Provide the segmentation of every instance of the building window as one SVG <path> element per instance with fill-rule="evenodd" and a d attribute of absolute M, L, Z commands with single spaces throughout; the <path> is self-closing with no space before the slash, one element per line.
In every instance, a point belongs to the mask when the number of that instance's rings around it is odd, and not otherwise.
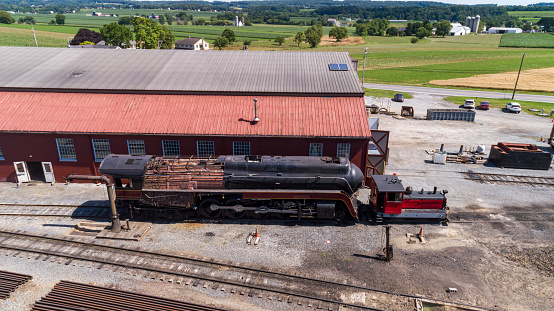
<path fill-rule="evenodd" d="M 323 144 L 321 143 L 310 143 L 309 156 L 321 157 L 322 156 L 322 152 Z"/>
<path fill-rule="evenodd" d="M 0 160 L 5 160 L 3 153 L 2 146 L 0 146 Z"/>
<path fill-rule="evenodd" d="M 215 155 L 214 148 L 214 142 L 212 141 L 197 141 L 197 151 L 198 157 L 208 157 L 213 156 Z"/>
<path fill-rule="evenodd" d="M 250 142 L 238 141 L 237 142 L 233 142 L 233 155 L 250 155 Z"/>
<path fill-rule="evenodd" d="M 349 158 L 350 152 L 350 144 L 348 143 L 341 143 L 337 144 L 337 157 L 342 157 Z"/>
<path fill-rule="evenodd" d="M 57 138 L 56 141 L 58 149 L 60 161 L 76 161 L 76 154 L 73 139 L 65 138 Z"/>
<path fill-rule="evenodd" d="M 102 161 L 105 157 L 111 153 L 109 141 L 108 139 L 92 139 L 95 158 L 96 161 Z"/>
<path fill-rule="evenodd" d="M 164 140 L 162 141 L 163 145 L 163 155 L 166 156 L 179 156 L 180 154 L 180 148 L 179 141 L 177 140 Z"/>
<path fill-rule="evenodd" d="M 145 145 L 144 140 L 127 140 L 129 156 L 130 155 L 134 156 L 139 155 L 144 155 L 146 154 L 145 149 Z"/>

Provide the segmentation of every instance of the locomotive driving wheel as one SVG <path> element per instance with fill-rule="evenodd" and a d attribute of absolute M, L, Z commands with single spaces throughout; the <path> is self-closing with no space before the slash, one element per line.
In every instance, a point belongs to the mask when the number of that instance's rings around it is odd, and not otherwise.
<path fill-rule="evenodd" d="M 222 214 L 222 209 L 221 211 L 218 207 L 220 204 L 219 200 L 218 200 L 214 198 L 207 198 L 203 200 L 199 203 L 198 209 L 199 215 L 202 217 L 213 219 L 218 218 L 220 218 Z"/>
<path fill-rule="evenodd" d="M 234 209 L 227 209 L 223 211 L 223 213 L 227 218 L 232 219 L 240 219 L 245 218 L 246 214 L 247 214 L 246 211 L 243 206 L 239 204 L 237 199 L 230 199 L 225 202 L 226 207 L 227 206 L 234 206 Z"/>
<path fill-rule="evenodd" d="M 337 206 L 335 210 L 335 215 L 334 217 L 335 221 L 341 222 L 345 220 L 347 217 L 346 211 L 344 206 L 341 204 L 337 204 Z"/>

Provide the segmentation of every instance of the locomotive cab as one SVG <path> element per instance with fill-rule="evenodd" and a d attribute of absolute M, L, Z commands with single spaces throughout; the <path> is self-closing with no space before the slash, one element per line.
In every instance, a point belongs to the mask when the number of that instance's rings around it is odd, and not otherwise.
<path fill-rule="evenodd" d="M 389 218 L 415 218 L 445 220 L 448 215 L 448 208 L 445 196 L 448 191 L 437 192 L 437 187 L 432 191 L 413 191 L 411 187 L 404 188 L 401 182 L 396 175 L 371 175 L 370 184 L 371 191 L 370 200 L 373 210 L 377 216 Z"/>
<path fill-rule="evenodd" d="M 370 182 L 371 194 L 370 199 L 375 211 L 384 213 L 385 214 L 401 214 L 402 210 L 402 203 L 404 196 L 404 188 L 400 180 L 395 175 L 373 175 Z"/>

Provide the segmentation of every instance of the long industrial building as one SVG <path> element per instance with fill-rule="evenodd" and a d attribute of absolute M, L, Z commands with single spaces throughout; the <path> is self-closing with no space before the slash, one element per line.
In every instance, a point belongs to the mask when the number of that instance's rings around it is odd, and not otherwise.
<path fill-rule="evenodd" d="M 268 155 L 345 156 L 367 173 L 383 172 L 367 158 L 368 148 L 380 150 L 378 156 L 386 158 L 386 139 L 373 144 L 365 109 L 362 89 L 348 53 L 221 51 L 190 52 L 155 50 L 110 50 L 1 47 L 0 62 L 4 74 L 0 76 L 0 181 L 26 182 L 30 181 L 63 182 L 70 173 L 98 175 L 97 168 L 102 159 L 109 153 L 210 157 L 227 154 L 242 155 Z"/>

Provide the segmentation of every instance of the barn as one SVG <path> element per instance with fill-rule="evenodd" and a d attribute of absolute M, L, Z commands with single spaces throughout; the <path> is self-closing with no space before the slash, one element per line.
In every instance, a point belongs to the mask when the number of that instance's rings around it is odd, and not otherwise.
<path fill-rule="evenodd" d="M 98 175 L 98 167 L 103 158 L 110 153 L 206 157 L 230 154 L 237 155 L 293 155 L 347 157 L 365 172 L 373 166 L 368 164 L 368 148 L 374 145 L 366 114 L 362 89 L 348 53 L 221 51 L 203 51 L 186 53 L 160 50 L 121 50 L 22 48 L 1 47 L 3 73 L 0 80 L 0 181 L 30 181 L 63 182 L 70 173 Z"/>

